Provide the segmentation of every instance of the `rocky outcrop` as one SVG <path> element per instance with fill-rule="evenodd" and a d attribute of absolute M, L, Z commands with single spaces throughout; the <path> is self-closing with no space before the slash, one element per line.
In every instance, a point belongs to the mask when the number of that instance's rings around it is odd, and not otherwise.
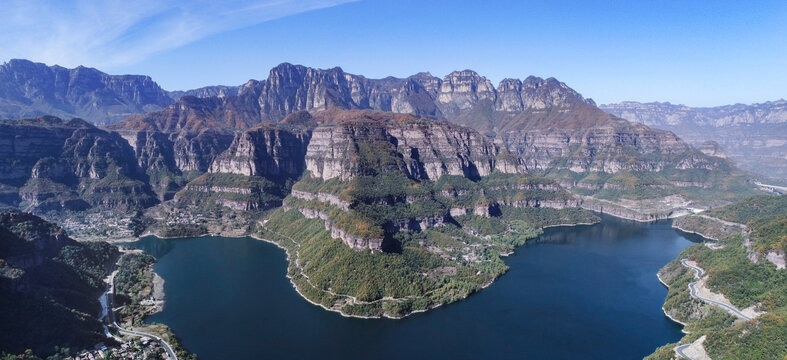
<path fill-rule="evenodd" d="M 481 176 L 493 169 L 509 172 L 562 168 L 577 172 L 596 171 L 615 173 L 622 170 L 659 171 L 671 166 L 679 158 L 683 160 L 678 169 L 714 167 L 674 134 L 631 123 L 605 113 L 565 84 L 553 78 L 505 79 L 496 87 L 486 78 L 470 70 L 453 72 L 441 80 L 425 72 L 406 78 L 371 79 L 346 73 L 340 68 L 322 70 L 284 63 L 271 70 L 267 80 L 249 82 L 241 87 L 237 96 L 199 98 L 186 96 L 165 110 L 128 119 L 115 128 L 149 128 L 171 131 L 181 129 L 220 128 L 232 130 L 245 129 L 264 121 L 278 122 L 293 113 L 304 112 L 313 114 L 330 113 L 332 108 L 377 110 L 411 114 L 432 119 L 444 119 L 474 128 L 485 135 L 494 137 L 493 145 L 477 133 L 451 131 L 450 137 L 439 132 L 448 126 L 433 124 L 403 126 L 391 131 L 380 128 L 351 128 L 345 124 L 333 127 L 321 126 L 314 130 L 311 151 L 307 156 L 307 168 L 324 178 L 338 177 L 343 159 L 316 153 L 324 150 L 345 154 L 344 146 L 353 146 L 347 138 L 368 136 L 371 140 L 395 142 L 411 177 L 432 179 L 447 174 Z M 478 150 L 474 153 L 463 151 L 445 158 L 447 163 L 429 158 L 435 154 L 439 157 L 446 153 L 441 150 L 467 144 Z M 419 137 L 438 142 L 429 144 L 420 141 Z M 497 158 L 493 161 L 479 161 L 479 157 Z M 324 162 L 318 163 L 310 159 L 316 156 Z"/>
<path fill-rule="evenodd" d="M 142 208 L 152 205 L 155 200 L 136 161 L 133 151 L 126 141 L 116 134 L 106 132 L 78 119 L 67 121 L 52 117 L 20 120 L 5 120 L 0 125 L 0 183 L 17 189 L 19 196 L 17 201 L 7 205 L 20 206 L 31 211 L 41 212 L 52 210 L 82 210 L 88 207 L 121 208 Z"/>
<path fill-rule="evenodd" d="M 693 145 L 719 155 L 726 154 L 743 168 L 776 178 L 787 179 L 787 108 L 787 101 L 781 100 L 749 105 L 739 104 L 707 108 L 691 107 L 666 103 L 649 103 L 627 102 L 615 104 L 601 105 L 602 109 L 611 114 L 656 128 L 672 131 Z M 724 154 L 703 144 L 709 141 L 716 141 L 724 150 Z"/>
<path fill-rule="evenodd" d="M 391 158 L 380 171 L 395 171 L 415 180 L 435 180 L 445 175 L 458 175 L 473 179 L 488 175 L 494 170 L 505 172 L 523 172 L 524 168 L 517 161 L 500 156 L 500 151 L 496 145 L 471 129 L 442 122 L 418 121 L 414 118 L 405 119 L 395 123 L 390 123 L 383 119 L 369 117 L 367 112 L 350 112 L 350 119 L 339 123 L 319 126 L 313 132 L 306 156 L 306 168 L 314 176 L 326 179 L 338 177 L 347 180 L 366 171 L 362 161 L 357 160 L 359 156 L 367 156 L 370 151 L 380 152 L 374 155 L 379 158 Z"/>
<path fill-rule="evenodd" d="M 422 231 L 431 228 L 445 226 L 448 221 L 447 215 L 438 215 L 434 216 L 418 217 L 394 220 L 384 225 L 385 230 L 390 233 L 394 233 L 402 231 Z"/>
<path fill-rule="evenodd" d="M 306 166 L 304 161 L 311 134 L 304 129 L 284 129 L 271 126 L 261 126 L 237 135 L 227 150 L 217 157 L 210 166 L 210 172 L 217 173 L 230 173 L 251 176 L 261 176 L 279 178 L 296 178 L 302 174 Z"/>
<path fill-rule="evenodd" d="M 348 211 L 350 207 L 350 202 L 341 199 L 337 196 L 332 194 L 321 192 L 315 193 L 293 189 L 290 195 L 296 198 L 308 201 L 311 200 L 317 200 L 323 202 L 328 203 L 336 207 L 345 211 Z"/>
<path fill-rule="evenodd" d="M 284 63 L 270 70 L 267 80 L 252 80 L 238 88 L 230 87 L 208 87 L 191 91 L 171 93 L 179 100 L 165 110 L 143 116 L 138 116 L 129 121 L 169 128 L 194 128 L 205 125 L 244 129 L 263 121 L 278 122 L 293 112 L 304 111 L 316 113 L 335 107 L 345 109 L 365 109 L 407 114 L 425 118 L 457 121 L 482 106 L 493 112 L 517 113 L 529 110 L 543 110 L 555 106 L 563 107 L 577 103 L 592 104 L 566 85 L 552 78 L 546 80 L 531 76 L 524 80 L 506 79 L 496 87 L 487 79 L 470 70 L 456 71 L 441 79 L 428 73 L 421 73 L 405 78 L 368 79 L 363 76 L 345 73 L 341 68 L 318 69 Z"/>
<path fill-rule="evenodd" d="M 116 131 L 132 146 L 139 167 L 145 171 L 149 178 L 150 184 L 160 200 L 164 201 L 171 199 L 175 192 L 181 189 L 189 179 L 208 171 L 211 164 L 216 157 L 230 146 L 234 134 L 222 130 L 204 129 L 200 131 L 183 131 L 171 133 L 149 130 L 140 131 L 132 130 L 122 130 Z"/>
<path fill-rule="evenodd" d="M 569 199 L 558 200 L 536 199 L 508 200 L 503 200 L 499 201 L 500 204 L 518 208 L 542 208 L 540 207 L 549 208 L 560 209 L 580 206 L 581 202 L 579 199 L 571 198 Z"/>
<path fill-rule="evenodd" d="M 58 66 L 50 66 L 25 60 L 14 59 L 0 66 L 0 118 L 17 118 L 50 115 L 66 118 L 79 117 L 96 124 L 111 124 L 132 115 L 158 110 L 171 104 L 173 99 L 148 76 L 128 75 L 109 75 L 92 68 L 80 67 L 69 69 Z"/>
<path fill-rule="evenodd" d="M 727 158 L 727 156 L 722 148 L 719 143 L 715 141 L 710 140 L 705 142 L 700 145 L 699 150 L 706 155 L 711 156 L 723 158 Z"/>
<path fill-rule="evenodd" d="M 332 239 L 340 239 L 351 248 L 355 250 L 361 250 L 368 249 L 374 252 L 381 251 L 383 240 L 382 238 L 366 238 L 348 233 L 345 229 L 335 226 L 329 218 L 328 214 L 324 212 L 306 208 L 299 208 L 297 209 L 304 217 L 312 219 L 318 218 L 324 221 L 325 229 L 330 231 Z M 286 211 L 291 210 L 285 205 L 284 210 Z"/>
<path fill-rule="evenodd" d="M 616 173 L 622 170 L 645 171 L 661 171 L 670 167 L 676 167 L 681 169 L 696 168 L 716 168 L 719 162 L 710 160 L 670 132 L 651 129 L 641 125 L 613 119 L 608 119 L 602 124 L 572 129 L 558 128 L 538 128 L 506 132 L 501 136 L 509 151 L 523 157 L 526 168 L 543 170 L 561 168 L 580 173 L 590 171 Z"/>
<path fill-rule="evenodd" d="M 121 122 L 108 126 L 110 130 L 121 131 L 125 130 L 170 132 L 189 131 L 198 132 L 206 129 L 223 130 L 233 130 L 250 128 L 260 122 L 259 106 L 253 98 L 238 96 L 199 98 L 191 96 L 184 96 L 174 103 L 163 109 L 142 115 L 135 115 L 127 118 Z"/>
<path fill-rule="evenodd" d="M 219 85 L 215 86 L 208 86 L 196 89 L 181 91 L 171 91 L 167 93 L 172 99 L 177 100 L 185 96 L 191 96 L 200 98 L 217 97 L 222 98 L 228 96 L 235 96 L 240 92 L 241 86 L 230 86 Z"/>

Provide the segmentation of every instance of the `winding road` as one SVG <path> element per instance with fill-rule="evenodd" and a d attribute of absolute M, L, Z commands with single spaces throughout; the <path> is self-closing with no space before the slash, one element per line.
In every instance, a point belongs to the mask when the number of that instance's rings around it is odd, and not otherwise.
<path fill-rule="evenodd" d="M 102 309 L 102 316 L 99 320 L 103 320 L 104 317 L 108 317 L 111 323 L 117 328 L 119 333 L 135 336 L 144 336 L 156 339 L 164 348 L 170 360 L 177 360 L 177 356 L 172 348 L 165 340 L 158 336 L 150 333 L 136 331 L 123 328 L 117 323 L 114 317 L 114 312 L 112 309 L 112 303 L 114 291 L 114 278 L 118 270 L 115 270 L 109 275 L 108 280 L 107 291 L 105 294 L 105 300 L 101 304 L 106 306 L 106 309 Z M 107 332 L 108 337 L 115 337 L 108 333 L 108 328 L 104 327 Z"/>
<path fill-rule="evenodd" d="M 747 321 L 752 319 L 752 318 L 744 314 L 738 309 L 733 306 L 711 299 L 700 296 L 697 294 L 696 285 L 705 273 L 703 269 L 697 266 L 689 264 L 687 259 L 682 259 L 680 263 L 684 266 L 695 270 L 698 281 L 689 283 L 690 295 L 692 297 L 708 303 L 714 305 L 718 306 L 732 313 L 738 317 Z M 693 343 L 689 343 L 687 344 L 682 344 L 675 347 L 674 350 L 680 357 L 690 360 L 696 360 L 685 353 L 685 350 L 689 348 Z"/>
<path fill-rule="evenodd" d="M 744 314 L 738 309 L 733 306 L 717 301 L 707 298 L 699 296 L 697 293 L 696 287 L 697 281 L 696 281 L 689 284 L 690 293 L 691 297 L 698 299 L 703 301 L 723 308 L 727 310 L 737 316 L 745 320 L 752 320 L 752 318 Z M 696 271 L 696 276 L 699 280 L 704 274 L 704 270 L 696 266 L 692 265 L 688 263 L 688 259 L 682 259 L 681 264 L 686 267 L 688 267 Z"/>

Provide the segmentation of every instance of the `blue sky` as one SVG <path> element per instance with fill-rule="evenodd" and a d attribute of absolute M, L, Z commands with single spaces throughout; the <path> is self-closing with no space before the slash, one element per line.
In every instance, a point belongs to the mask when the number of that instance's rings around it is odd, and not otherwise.
<path fill-rule="evenodd" d="M 67 0 L 54 7 L 46 0 L 11 0 L 0 12 L 7 21 L 0 25 L 0 62 L 15 57 L 72 67 L 81 64 L 115 74 L 132 73 L 149 75 L 167 90 L 186 89 L 215 84 L 237 85 L 252 79 L 265 79 L 270 68 L 284 61 L 322 68 L 339 66 L 348 72 L 372 77 L 405 76 L 424 70 L 441 77 L 454 70 L 473 69 L 496 83 L 506 77 L 553 76 L 601 104 L 626 100 L 670 102 L 698 106 L 761 102 L 787 97 L 787 1 L 524 1 L 302 0 L 235 0 L 227 2 L 158 0 L 114 1 Z"/>

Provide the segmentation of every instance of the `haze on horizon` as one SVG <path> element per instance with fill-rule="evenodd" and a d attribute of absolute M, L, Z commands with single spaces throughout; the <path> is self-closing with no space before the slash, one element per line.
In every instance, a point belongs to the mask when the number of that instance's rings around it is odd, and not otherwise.
<path fill-rule="evenodd" d="M 54 4 L 41 0 L 10 0 L 0 12 L 6 20 L 0 27 L 0 61 L 19 58 L 69 67 L 90 66 L 112 74 L 140 74 L 149 75 L 167 90 L 182 90 L 211 85 L 239 85 L 250 79 L 265 79 L 269 69 L 284 61 L 320 68 L 342 67 L 345 71 L 373 78 L 389 76 L 405 77 L 426 70 L 439 77 L 455 70 L 473 69 L 496 84 L 505 77 L 525 78 L 529 75 L 555 77 L 600 104 L 624 101 L 664 101 L 692 106 L 710 106 L 771 101 L 787 97 L 787 2 L 779 1 L 693 3 L 674 1 L 656 3 L 586 1 L 579 5 L 569 1 L 494 1 L 481 4 L 470 1 L 297 0 L 235 0 L 217 5 L 209 1 L 108 1 L 68 0 Z"/>

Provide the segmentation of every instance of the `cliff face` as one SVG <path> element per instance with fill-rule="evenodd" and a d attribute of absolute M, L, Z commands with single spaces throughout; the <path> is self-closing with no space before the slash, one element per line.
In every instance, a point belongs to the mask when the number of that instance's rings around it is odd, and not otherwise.
<path fill-rule="evenodd" d="M 279 122 L 289 114 L 299 111 L 319 112 L 334 107 L 345 109 L 365 109 L 408 114 L 424 118 L 460 121 L 461 117 L 477 111 L 479 106 L 494 112 L 517 113 L 529 110 L 540 110 L 577 103 L 592 104 L 566 85 L 552 78 L 546 80 L 532 76 L 522 81 L 515 79 L 505 79 L 495 88 L 489 80 L 470 70 L 454 72 L 441 79 L 426 73 L 421 73 L 405 78 L 368 79 L 362 76 L 345 73 L 340 67 L 324 70 L 285 63 L 272 69 L 267 79 L 259 81 L 253 80 L 235 90 L 229 87 L 210 87 L 182 93 L 197 97 L 184 96 L 167 110 L 130 119 L 126 122 L 145 123 L 153 127 L 173 129 L 192 128 L 205 125 L 244 129 L 263 121 Z"/>
<path fill-rule="evenodd" d="M 294 185 L 292 193 L 284 202 L 285 209 L 297 209 L 304 217 L 321 219 L 333 238 L 337 238 L 356 250 L 367 249 L 378 251 L 385 249 L 392 234 L 402 231 L 421 231 L 431 227 L 441 227 L 452 221 L 449 207 L 437 200 L 431 184 L 445 177 L 479 180 L 493 173 L 523 173 L 524 169 L 515 158 L 472 129 L 448 123 L 420 119 L 410 116 L 357 110 L 343 111 L 333 109 L 319 113 L 314 119 L 317 125 L 312 131 L 305 156 L 306 176 Z"/>
<path fill-rule="evenodd" d="M 167 94 L 174 100 L 178 100 L 185 96 L 192 96 L 200 98 L 215 97 L 224 98 L 222 97 L 238 95 L 238 94 L 242 86 L 228 86 L 219 85 L 215 86 L 208 86 L 196 89 L 181 91 L 171 91 Z"/>
<path fill-rule="evenodd" d="M 364 119 L 361 112 L 359 118 L 354 121 L 336 125 L 321 126 L 315 129 L 306 156 L 306 168 L 315 176 L 325 179 L 339 177 L 346 180 L 358 175 L 368 175 L 370 164 L 365 164 L 356 160 L 366 154 L 359 153 L 376 151 L 392 160 L 388 162 L 378 162 L 370 166 L 379 168 L 380 173 L 394 171 L 416 180 L 436 180 L 445 175 L 457 175 L 475 179 L 489 174 L 496 169 L 505 172 L 515 172 L 524 170 L 515 159 L 513 162 L 499 156 L 499 150 L 495 145 L 471 129 L 444 123 L 401 123 L 393 126 L 370 119 Z"/>
<path fill-rule="evenodd" d="M 614 174 L 622 170 L 647 171 L 661 171 L 667 168 L 676 166 L 686 168 L 712 168 L 715 164 L 670 132 L 650 129 L 644 126 L 619 120 L 608 120 L 608 123 L 578 128 L 538 128 L 510 131 L 500 136 L 510 151 L 522 157 L 528 168 L 541 170 L 558 169 L 567 169 L 578 173 L 594 171 Z"/>
<path fill-rule="evenodd" d="M 133 130 L 158 131 L 163 132 L 198 131 L 209 129 L 225 130 L 230 129 L 244 129 L 252 126 L 260 122 L 259 107 L 255 100 L 248 97 L 229 96 L 221 98 L 216 97 L 200 98 L 189 96 L 185 96 L 164 109 L 146 114 L 132 116 L 119 123 L 107 127 L 114 131 Z"/>
<path fill-rule="evenodd" d="M 351 109 L 372 109 L 381 111 L 413 114 L 433 119 L 444 119 L 471 127 L 496 140 L 498 147 L 490 146 L 477 134 L 446 135 L 442 126 L 419 129 L 415 126 L 389 131 L 378 126 L 319 128 L 314 131 L 312 151 L 307 156 L 307 167 L 320 177 L 340 176 L 341 162 L 348 160 L 335 154 L 347 153 L 345 147 L 354 145 L 348 139 L 355 137 L 391 142 L 410 149 L 401 148 L 404 169 L 412 178 L 435 178 L 445 174 L 461 174 L 472 177 L 484 176 L 497 167 L 504 171 L 562 169 L 569 169 L 576 172 L 597 171 L 615 173 L 621 170 L 659 171 L 669 166 L 678 154 L 690 154 L 693 150 L 673 134 L 630 123 L 605 113 L 565 84 L 553 78 L 543 79 L 531 76 L 524 80 L 504 79 L 496 88 L 489 80 L 470 70 L 453 72 L 442 79 L 423 73 L 406 78 L 371 79 L 346 73 L 339 68 L 322 70 L 284 63 L 271 70 L 268 79 L 261 81 L 251 81 L 240 88 L 237 96 L 205 98 L 185 97 L 165 110 L 130 118 L 112 128 L 150 128 L 162 131 L 205 128 L 244 129 L 262 121 L 278 122 L 291 114 L 306 112 L 316 117 L 332 108 Z M 477 160 L 486 157 L 496 158 L 501 148 L 515 157 L 506 162 Z M 441 156 L 452 148 L 462 149 L 457 155 Z M 698 157 L 688 162 L 706 167 Z"/>
<path fill-rule="evenodd" d="M 80 117 L 97 124 L 107 124 L 116 122 L 133 114 L 145 113 L 166 107 L 173 101 L 150 77 L 130 75 L 115 76 L 106 74 L 95 69 L 82 67 L 71 69 L 14 59 L 0 66 L 0 118 L 19 118 L 46 115 L 52 115 L 62 117 Z"/>
<path fill-rule="evenodd" d="M 17 197 L 9 197 L 7 205 L 20 206 L 31 211 L 42 211 L 66 209 L 80 210 L 93 206 L 113 208 L 136 208 L 150 206 L 155 201 L 135 160 L 133 151 L 120 136 L 100 130 L 81 120 L 76 119 L 67 121 L 52 117 L 21 120 L 7 120 L 0 123 L 0 158 L 2 162 L 0 181 L 9 193 L 17 192 Z"/>
<path fill-rule="evenodd" d="M 228 149 L 215 159 L 210 167 L 210 173 L 229 173 L 250 176 L 259 176 L 297 178 L 305 170 L 305 162 L 306 150 L 311 135 L 308 131 L 300 129 L 285 130 L 269 126 L 261 126 L 237 135 Z"/>
<path fill-rule="evenodd" d="M 611 114 L 656 128 L 673 131 L 692 145 L 700 147 L 707 141 L 717 142 L 727 155 L 744 169 L 782 180 L 787 179 L 787 122 L 787 101 L 780 100 L 748 105 L 740 104 L 706 108 L 691 107 L 666 103 L 647 103 L 629 102 L 601 105 L 602 109 Z"/>

